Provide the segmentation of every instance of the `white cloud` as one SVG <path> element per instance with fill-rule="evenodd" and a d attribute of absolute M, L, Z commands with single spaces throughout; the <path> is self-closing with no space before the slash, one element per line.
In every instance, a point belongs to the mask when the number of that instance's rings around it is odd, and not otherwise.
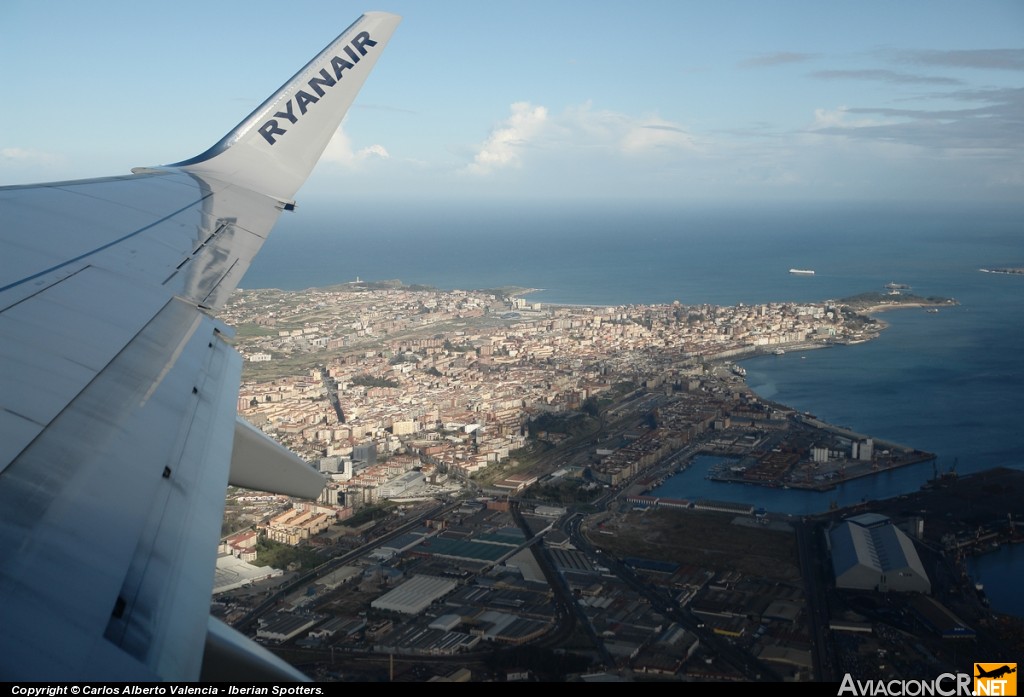
<path fill-rule="evenodd" d="M 75 167 L 65 154 L 14 146 L 0 147 L 0 185 L 9 185 L 24 184 L 57 179 L 70 179 L 96 176 L 95 162 L 90 162 L 88 168 Z"/>
<path fill-rule="evenodd" d="M 629 123 L 627 132 L 623 135 L 620 141 L 620 148 L 623 153 L 629 155 L 639 155 L 656 151 L 671 150 L 695 150 L 693 138 L 682 128 L 676 125 L 658 118 L 653 118 Z"/>
<path fill-rule="evenodd" d="M 548 165 L 559 159 L 569 165 L 588 153 L 605 159 L 625 156 L 635 159 L 676 151 L 695 150 L 694 139 L 683 126 L 657 117 L 639 117 L 607 110 L 595 110 L 590 102 L 569 107 L 559 114 L 551 114 L 546 107 L 519 102 L 511 105 L 511 116 L 496 126 L 466 169 L 473 174 L 487 174 L 503 168 L 521 166 L 526 148 L 545 158 Z"/>
<path fill-rule="evenodd" d="M 526 102 L 518 102 L 511 105 L 512 115 L 494 130 L 475 155 L 474 160 L 467 168 L 470 173 L 483 175 L 502 168 L 518 165 L 520 161 L 519 150 L 542 133 L 548 119 L 548 110 L 542 106 L 534 106 Z"/>
<path fill-rule="evenodd" d="M 489 136 L 474 148 L 450 149 L 447 154 L 457 157 L 456 166 L 400 160 L 387 173 L 391 183 L 397 174 L 408 175 L 421 195 L 425 190 L 505 197 L 576 198 L 640 198 L 682 200 L 789 198 L 796 200 L 823 197 L 828 199 L 903 196 L 933 196 L 939 188 L 950 191 L 963 184 L 964 172 L 988 169 L 984 180 L 974 175 L 972 182 L 1019 189 L 1021 167 L 1017 163 L 989 164 L 1000 158 L 986 151 L 929 146 L 950 130 L 951 112 L 927 113 L 926 119 L 907 109 L 874 109 L 834 106 L 805 111 L 805 124 L 795 129 L 758 127 L 752 130 L 692 130 L 685 124 L 653 113 L 635 114 L 597 108 L 590 102 L 575 103 L 555 111 L 548 105 L 519 101 L 491 128 Z M 456 183 L 449 177 L 466 174 Z"/>
<path fill-rule="evenodd" d="M 385 160 L 390 158 L 389 152 L 381 145 L 375 144 L 359 151 L 357 155 L 359 157 L 366 157 L 375 156 Z"/>
<path fill-rule="evenodd" d="M 865 118 L 857 119 L 851 118 L 847 107 L 841 106 L 832 110 L 820 108 L 814 110 L 814 121 L 809 128 L 813 130 L 836 128 L 852 128 L 867 127 L 879 125 L 880 121 Z"/>
<path fill-rule="evenodd" d="M 599 151 L 606 155 L 642 156 L 669 150 L 695 150 L 694 140 L 684 127 L 656 116 L 641 117 L 605 110 L 594 110 L 590 101 L 567 109 L 552 120 L 551 134 L 558 136 L 560 142 L 551 148 L 570 145 L 575 149 L 590 149 Z"/>
<path fill-rule="evenodd" d="M 328 144 L 321 159 L 327 162 L 339 164 L 351 168 L 358 166 L 360 162 L 372 158 L 389 159 L 390 155 L 382 145 L 376 144 L 363 148 L 357 151 L 353 150 L 351 140 L 344 131 L 343 128 L 339 128 Z"/>
<path fill-rule="evenodd" d="M 60 161 L 59 157 L 51 153 L 36 150 L 17 147 L 8 147 L 0 149 L 0 159 L 13 161 L 17 163 L 41 165 L 48 165 Z"/>

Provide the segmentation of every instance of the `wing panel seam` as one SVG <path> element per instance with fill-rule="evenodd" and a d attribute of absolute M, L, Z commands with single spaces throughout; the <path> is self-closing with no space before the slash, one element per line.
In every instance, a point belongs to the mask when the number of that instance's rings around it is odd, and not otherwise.
<path fill-rule="evenodd" d="M 0 288 L 0 293 L 65 267 L 118 244 L 162 223 L 191 208 L 212 196 L 212 192 L 204 195 L 197 200 L 151 223 L 87 252 L 9 284 Z"/>
<path fill-rule="evenodd" d="M 91 268 L 89 264 L 69 273 L 65 276 L 44 287 L 39 288 L 38 290 L 24 297 L 18 299 L 8 306 L 0 307 L 0 313 L 5 312 L 23 303 L 31 300 L 60 284 L 66 282 L 81 273 Z M 32 279 L 28 278 L 25 281 Z"/>

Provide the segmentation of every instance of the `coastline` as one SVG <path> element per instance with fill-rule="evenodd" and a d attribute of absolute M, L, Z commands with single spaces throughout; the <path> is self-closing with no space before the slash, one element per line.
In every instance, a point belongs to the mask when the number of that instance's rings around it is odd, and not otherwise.
<path fill-rule="evenodd" d="M 847 303 L 847 306 L 856 312 L 872 319 L 878 325 L 877 330 L 869 340 L 877 337 L 878 333 L 888 328 L 889 324 L 877 316 L 886 312 L 903 309 L 924 309 L 928 311 L 938 312 L 939 308 L 946 307 L 954 307 L 960 304 L 953 298 L 944 298 L 939 301 L 914 300 L 907 302 L 878 302 L 862 306 L 856 303 Z"/>
<path fill-rule="evenodd" d="M 772 478 L 756 479 L 733 475 L 724 469 L 707 477 L 713 481 L 748 484 L 770 489 L 789 488 L 821 492 L 833 490 L 842 483 L 883 473 L 907 466 L 935 460 L 937 455 L 916 448 L 879 439 L 868 434 L 855 432 L 798 412 L 794 407 L 757 395 L 760 400 L 779 409 L 793 412 L 793 418 L 817 430 L 853 439 L 869 439 L 900 454 L 883 463 L 875 459 L 868 461 L 849 460 L 833 461 L 831 475 L 825 479 L 811 477 L 807 465 L 798 465 L 782 476 Z M 770 355 L 781 349 L 786 352 L 793 352 L 829 348 L 839 345 L 855 345 L 876 339 L 890 325 L 874 315 L 894 310 L 915 308 L 924 309 L 937 307 L 941 303 L 927 302 L 905 302 L 901 303 L 879 303 L 859 308 L 849 305 L 857 314 L 869 317 L 874 321 L 874 329 L 862 339 L 850 341 L 807 341 L 765 346 L 752 347 L 748 355 L 730 357 L 738 361 Z M 947 299 L 941 305 L 953 305 L 955 301 Z M 747 382 L 746 377 L 742 376 L 743 383 L 756 394 Z"/>
<path fill-rule="evenodd" d="M 494 305 L 496 320 L 489 320 L 489 330 L 500 331 L 494 321 L 536 321 L 541 331 L 529 332 L 531 352 L 549 356 L 553 353 L 549 320 L 573 315 L 569 309 L 560 314 L 558 308 L 582 308 L 581 317 L 590 317 L 589 309 L 605 308 L 612 322 L 595 321 L 598 327 L 626 333 L 625 344 L 630 351 L 649 351 L 660 345 L 668 347 L 671 337 L 681 354 L 670 353 L 669 365 L 679 361 L 726 364 L 759 356 L 865 343 L 876 338 L 888 325 L 865 314 L 912 307 L 919 308 L 952 301 L 940 299 L 921 302 L 915 297 L 894 297 L 887 303 L 881 293 L 867 293 L 849 299 L 815 301 L 813 311 L 805 308 L 806 303 L 791 302 L 769 303 L 754 313 L 749 306 L 685 306 L 678 302 L 658 304 L 633 304 L 614 307 L 587 305 L 531 304 L 521 297 L 542 289 L 510 285 L 470 292 L 492 296 L 483 300 L 472 300 L 473 313 L 462 316 L 461 328 L 474 317 L 489 317 L 478 303 Z M 804 476 L 781 478 L 779 473 L 762 473 L 755 482 L 746 477 L 744 481 L 769 487 L 788 486 L 821 490 L 834 488 L 835 483 L 909 463 L 906 455 L 917 451 L 901 446 L 904 458 L 873 459 L 866 468 L 857 456 L 823 483 L 814 471 L 801 472 Z M 253 334 L 250 352 L 284 351 L 289 345 L 280 337 L 282 329 L 292 344 L 295 330 L 280 314 L 276 332 Z M 415 338 L 428 326 L 436 341 L 437 323 L 423 323 L 419 312 L 398 311 L 400 317 L 416 315 L 417 321 L 401 326 L 399 321 L 383 316 L 389 341 L 399 341 L 403 331 Z M 321 298 L 304 304 L 294 299 L 284 303 L 288 312 L 301 311 L 292 324 L 303 326 L 303 341 L 310 320 L 335 315 L 319 306 L 328 300 Z M 743 329 L 736 336 L 716 331 L 705 334 L 691 328 L 695 317 L 698 325 L 721 322 L 725 316 Z M 447 294 L 437 289 L 407 287 L 399 280 L 376 282 L 361 281 L 359 285 L 382 290 L 410 290 Z M 830 424 L 819 423 L 814 430 L 821 435 L 842 430 Z M 870 441 L 873 437 L 845 432 L 843 437 Z M 795 408 L 775 402 L 776 410 L 792 414 Z M 418 303 L 413 297 L 401 296 L 404 303 Z M 319 325 L 319 331 L 329 334 L 332 328 Z M 375 341 L 376 334 L 370 328 L 365 331 Z M 462 298 L 466 291 L 450 291 Z M 347 291 L 352 285 L 334 287 Z M 367 302 L 354 295 L 353 302 Z M 357 346 L 353 343 L 344 345 L 350 350 Z M 301 312 L 313 312 L 315 316 L 307 316 Z M 316 310 L 302 310 L 307 305 Z M 434 302 L 431 307 L 444 306 Z"/>

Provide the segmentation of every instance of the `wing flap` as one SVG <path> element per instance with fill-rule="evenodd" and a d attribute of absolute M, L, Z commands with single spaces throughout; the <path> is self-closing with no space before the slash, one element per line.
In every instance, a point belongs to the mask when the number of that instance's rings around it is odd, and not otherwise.
<path fill-rule="evenodd" d="M 223 518 L 225 462 L 231 457 L 231 439 L 227 436 L 235 413 L 235 393 L 224 386 L 236 384 L 241 372 L 241 357 L 217 336 L 221 332 L 206 318 L 187 348 L 186 370 L 200 368 L 202 377 L 193 396 L 194 410 L 182 421 L 179 439 L 174 445 L 163 477 L 167 484 L 155 496 L 119 596 L 125 603 L 122 615 L 111 618 L 105 636 L 152 666 L 159 675 L 196 675 L 200 669 L 210 595 L 214 581 L 209 572 L 216 562 L 217 541 L 207 531 L 218 528 Z M 187 365 L 198 360 L 199 366 Z"/>
<path fill-rule="evenodd" d="M 260 646 L 254 644 L 241 634 L 211 616 L 209 621 L 201 680 L 213 682 L 272 682 L 309 681 L 306 677 L 276 656 Z"/>
<path fill-rule="evenodd" d="M 88 657 L 109 643 L 151 675 L 197 675 L 200 667 L 217 540 L 207 532 L 220 528 L 236 400 L 231 387 L 240 378 L 241 358 L 220 338 L 216 322 L 177 299 L 169 303 L 5 471 L 0 489 L 0 547 L 6 551 L 0 574 L 0 596 L 20 598 L 18 603 L 0 605 L 0 624 L 21 630 L 0 636 L 0 652 L 20 659 L 8 677 L 71 679 L 90 673 Z M 49 616 L 64 617 L 60 641 L 53 640 L 53 627 L 36 619 Z"/>
<path fill-rule="evenodd" d="M 233 485 L 263 491 L 313 499 L 319 496 L 326 483 L 323 476 L 294 454 L 265 435 L 243 419 L 238 418 L 235 424 L 233 448 L 229 482 Z"/>

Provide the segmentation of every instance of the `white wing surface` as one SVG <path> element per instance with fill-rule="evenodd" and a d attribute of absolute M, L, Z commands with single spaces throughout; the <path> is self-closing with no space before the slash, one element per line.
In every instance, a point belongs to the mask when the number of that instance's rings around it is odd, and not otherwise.
<path fill-rule="evenodd" d="M 175 165 L 142 169 L 125 177 L 0 188 L 0 628 L 0 680 L 195 680 L 203 667 L 204 645 L 249 669 L 265 655 L 267 675 L 301 677 L 253 644 L 240 643 L 225 626 L 210 625 L 209 607 L 226 484 L 230 481 L 314 498 L 324 482 L 316 472 L 235 419 L 242 359 L 224 340 L 230 330 L 210 315 L 232 292 L 281 213 L 294 207 L 292 199 L 323 151 L 400 19 L 391 14 L 369 13 L 359 19 L 207 153 Z"/>

